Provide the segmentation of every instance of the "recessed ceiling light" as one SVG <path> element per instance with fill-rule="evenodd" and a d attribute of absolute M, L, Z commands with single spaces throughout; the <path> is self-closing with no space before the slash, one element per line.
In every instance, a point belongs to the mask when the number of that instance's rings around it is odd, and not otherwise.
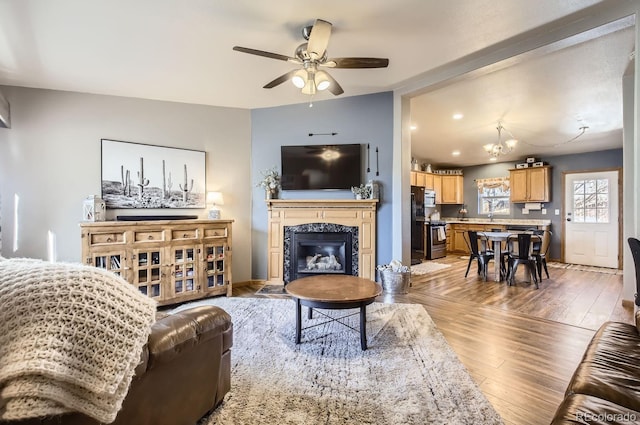
<path fill-rule="evenodd" d="M 492 157 L 488 159 L 492 162 L 498 161 L 497 160 L 497 158 L 496 157 Z"/>
<path fill-rule="evenodd" d="M 458 150 L 454 150 L 452 153 L 452 156 L 458 156 L 462 153 Z"/>
<path fill-rule="evenodd" d="M 417 129 L 417 126 L 415 125 L 411 125 L 410 127 L 410 131 L 411 129 L 412 131 Z"/>
<path fill-rule="evenodd" d="M 461 113 L 456 113 L 451 117 L 455 120 L 459 120 L 462 119 L 464 115 Z"/>

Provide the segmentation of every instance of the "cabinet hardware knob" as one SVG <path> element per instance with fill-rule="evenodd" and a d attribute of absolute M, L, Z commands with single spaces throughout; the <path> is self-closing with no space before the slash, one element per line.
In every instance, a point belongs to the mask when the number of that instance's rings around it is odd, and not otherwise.
<path fill-rule="evenodd" d="M 188 235 L 185 233 L 184 235 L 183 233 L 183 238 L 187 238 Z"/>
<path fill-rule="evenodd" d="M 108 237 L 107 240 L 107 242 L 112 242 L 112 238 L 110 237 Z"/>
<path fill-rule="evenodd" d="M 148 238 L 149 240 L 153 240 L 153 236 L 151 235 L 149 235 Z"/>

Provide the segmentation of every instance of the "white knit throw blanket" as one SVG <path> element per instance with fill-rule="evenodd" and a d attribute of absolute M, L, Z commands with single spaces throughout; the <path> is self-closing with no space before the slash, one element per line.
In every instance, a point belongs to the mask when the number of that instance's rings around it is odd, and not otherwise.
<path fill-rule="evenodd" d="M 0 419 L 10 420 L 53 415 L 74 411 L 81 412 L 103 423 L 113 422 L 121 407 L 155 318 L 156 303 L 122 279 L 109 272 L 78 264 L 52 263 L 28 259 L 5 259 L 0 256 Z"/>

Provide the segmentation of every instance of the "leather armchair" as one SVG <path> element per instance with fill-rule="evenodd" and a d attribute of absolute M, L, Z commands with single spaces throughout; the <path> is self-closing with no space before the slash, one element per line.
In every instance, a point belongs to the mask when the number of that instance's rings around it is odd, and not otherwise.
<path fill-rule="evenodd" d="M 233 326 L 229 314 L 219 307 L 211 306 L 199 306 L 173 314 L 163 315 L 155 323 L 126 397 L 113 425 L 192 425 L 220 405 L 225 395 L 230 389 L 230 362 Z M 101 425 L 96 421 L 78 412 L 51 417 L 16 421 L 0 421 L 0 424 L 23 425 Z"/>

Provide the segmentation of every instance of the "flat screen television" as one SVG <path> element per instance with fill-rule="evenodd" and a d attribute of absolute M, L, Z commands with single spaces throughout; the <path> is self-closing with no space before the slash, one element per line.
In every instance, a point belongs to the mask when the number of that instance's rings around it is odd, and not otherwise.
<path fill-rule="evenodd" d="M 353 186 L 359 186 L 361 182 L 361 144 L 342 144 L 338 145 L 281 146 L 281 159 L 282 171 L 281 184 L 283 190 L 332 190 L 349 189 Z"/>

